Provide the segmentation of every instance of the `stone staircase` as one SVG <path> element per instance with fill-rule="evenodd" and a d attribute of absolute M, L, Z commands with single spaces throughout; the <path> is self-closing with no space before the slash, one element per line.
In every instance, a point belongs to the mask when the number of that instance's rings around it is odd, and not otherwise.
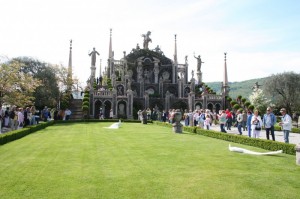
<path fill-rule="evenodd" d="M 72 99 L 70 105 L 70 109 L 72 113 L 70 118 L 71 120 L 75 120 L 82 119 L 83 118 L 82 103 L 82 99 Z"/>

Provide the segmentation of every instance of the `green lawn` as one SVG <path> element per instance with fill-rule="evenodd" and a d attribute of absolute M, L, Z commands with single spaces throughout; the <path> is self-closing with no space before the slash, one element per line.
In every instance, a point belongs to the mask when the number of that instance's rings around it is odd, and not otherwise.
<path fill-rule="evenodd" d="M 188 133 L 174 134 L 170 128 L 158 126 L 151 124 L 145 125 L 139 124 L 123 123 L 121 129 L 113 130 L 102 128 L 112 123 L 84 123 L 78 124 L 54 125 L 16 141 L 0 146 L 0 199 L 10 198 L 14 199 L 23 198 L 29 199 L 55 198 L 59 199 L 68 198 L 105 198 L 109 199 L 116 198 L 216 198 L 236 198 L 240 199 L 251 198 L 300 198 L 300 167 L 295 165 L 295 156 L 283 154 L 275 156 L 256 156 L 230 152 L 228 148 L 228 142 Z M 233 145 L 257 151 L 264 151 L 261 149 L 231 143 Z"/>

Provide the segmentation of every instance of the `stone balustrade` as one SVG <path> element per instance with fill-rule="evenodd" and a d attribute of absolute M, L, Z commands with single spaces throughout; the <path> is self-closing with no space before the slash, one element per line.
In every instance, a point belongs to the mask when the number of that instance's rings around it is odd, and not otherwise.
<path fill-rule="evenodd" d="M 111 97 L 113 95 L 113 91 L 107 90 L 103 90 L 105 91 L 94 91 L 93 95 L 94 93 L 94 96 L 108 97 Z"/>

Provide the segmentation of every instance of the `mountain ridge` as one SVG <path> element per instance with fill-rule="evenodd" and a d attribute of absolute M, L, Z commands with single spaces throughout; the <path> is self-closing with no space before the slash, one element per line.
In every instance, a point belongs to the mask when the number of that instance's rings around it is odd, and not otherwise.
<path fill-rule="evenodd" d="M 229 88 L 230 88 L 229 92 L 229 96 L 234 99 L 238 97 L 237 96 L 241 95 L 244 99 L 245 98 L 249 99 L 249 96 L 252 94 L 254 85 L 257 83 L 262 86 L 259 88 L 263 89 L 263 86 L 265 83 L 270 77 L 265 77 L 263 78 L 259 78 L 241 81 L 229 82 Z M 218 94 L 222 93 L 221 92 L 221 88 L 222 82 L 205 82 L 205 84 Z"/>

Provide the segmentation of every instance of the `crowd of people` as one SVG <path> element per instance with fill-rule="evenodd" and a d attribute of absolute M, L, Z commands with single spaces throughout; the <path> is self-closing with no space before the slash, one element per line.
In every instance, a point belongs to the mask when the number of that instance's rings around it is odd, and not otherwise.
<path fill-rule="evenodd" d="M 276 123 L 281 127 L 284 133 L 284 141 L 289 144 L 289 133 L 292 127 L 292 119 L 287 113 L 285 108 L 280 109 L 281 117 L 280 122 L 277 122 L 277 118 L 272 111 L 271 107 L 267 107 L 265 114 L 260 116 L 258 110 L 250 111 L 252 110 L 246 111 L 243 110 L 231 111 L 229 109 L 221 110 L 217 113 L 213 112 L 209 109 L 189 110 L 185 110 L 182 115 L 183 115 L 182 119 L 185 126 L 197 126 L 197 127 L 209 130 L 213 124 L 220 124 L 220 131 L 225 133 L 232 128 L 237 128 L 239 135 L 242 135 L 243 131 L 247 131 L 249 137 L 258 138 L 261 136 L 261 132 L 263 128 L 266 134 L 266 139 L 270 140 L 270 135 L 273 141 L 275 141 L 274 127 Z M 151 109 L 149 108 L 147 109 L 138 111 L 138 116 L 139 120 L 143 121 L 148 120 L 157 120 L 162 122 L 175 123 L 174 119 L 175 109 L 171 109 L 168 111 L 163 111 L 161 112 L 155 108 Z"/>
<path fill-rule="evenodd" d="M 258 110 L 250 111 L 240 111 L 220 110 L 218 114 L 208 109 L 190 110 L 184 110 L 182 117 L 185 126 L 195 126 L 209 130 L 213 123 L 220 125 L 220 131 L 225 133 L 232 128 L 236 127 L 240 135 L 242 135 L 242 131 L 248 131 L 248 137 L 259 138 L 262 130 L 264 126 L 266 137 L 269 141 L 271 135 L 272 140 L 275 141 L 274 127 L 277 122 L 277 119 L 269 106 L 264 114 L 260 117 Z M 24 108 L 13 106 L 7 107 L 4 109 L 6 110 L 0 109 L 0 129 L 4 128 L 8 128 L 11 130 L 15 130 L 26 126 L 38 124 L 41 120 L 45 122 L 51 120 L 69 120 L 72 113 L 69 109 L 63 110 L 51 109 L 46 106 L 40 111 L 33 106 Z M 174 117 L 176 110 L 171 108 L 169 111 L 160 111 L 156 108 L 151 109 L 147 107 L 147 109 L 138 111 L 138 119 L 145 123 L 148 120 L 157 120 L 163 122 L 174 123 Z M 282 128 L 284 135 L 284 141 L 289 144 L 289 133 L 292 127 L 292 118 L 287 113 L 286 108 L 281 108 L 280 113 L 282 114 L 281 119 L 278 123 Z M 112 109 L 110 112 L 110 117 L 112 117 Z"/>
<path fill-rule="evenodd" d="M 6 131 L 12 130 L 16 130 L 27 126 L 34 125 L 38 124 L 41 120 L 45 122 L 51 120 L 69 120 L 71 115 L 71 111 L 69 109 L 63 110 L 57 110 L 54 108 L 52 109 L 45 106 L 43 110 L 39 110 L 34 106 L 22 108 L 23 107 L 21 107 L 12 106 L 4 108 L 0 107 L 0 134 L 5 127 Z"/>

